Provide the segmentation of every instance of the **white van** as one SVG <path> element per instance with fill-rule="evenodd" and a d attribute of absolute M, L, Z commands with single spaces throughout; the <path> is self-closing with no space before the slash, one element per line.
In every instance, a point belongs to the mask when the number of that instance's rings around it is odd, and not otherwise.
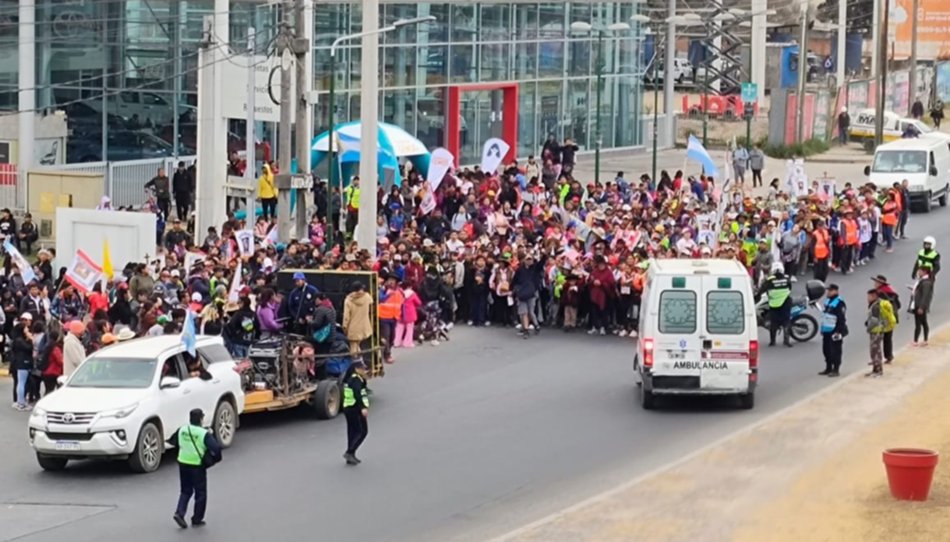
<path fill-rule="evenodd" d="M 637 383 L 641 388 L 643 409 L 653 409 L 658 395 L 738 395 L 743 409 L 753 409 L 759 357 L 759 348 L 752 282 L 747 270 L 736 260 L 694 259 L 662 259 L 650 261 L 642 298 L 639 333 L 634 363 Z"/>
<path fill-rule="evenodd" d="M 944 134 L 928 134 L 921 137 L 903 139 L 878 146 L 875 152 L 872 165 L 866 167 L 865 172 L 871 183 L 880 188 L 888 188 L 906 179 L 909 184 L 910 200 L 911 206 L 929 212 L 935 200 L 942 206 L 946 206 L 950 189 L 950 141 Z"/>

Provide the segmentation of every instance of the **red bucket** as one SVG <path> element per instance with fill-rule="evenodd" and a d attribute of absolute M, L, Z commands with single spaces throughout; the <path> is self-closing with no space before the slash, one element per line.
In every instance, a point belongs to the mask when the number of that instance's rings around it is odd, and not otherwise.
<path fill-rule="evenodd" d="M 883 453 L 883 459 L 886 469 L 890 490 L 893 497 L 899 500 L 922 501 L 927 500 L 933 477 L 934 471 L 939 459 L 939 454 L 933 450 L 903 448 L 887 449 Z"/>

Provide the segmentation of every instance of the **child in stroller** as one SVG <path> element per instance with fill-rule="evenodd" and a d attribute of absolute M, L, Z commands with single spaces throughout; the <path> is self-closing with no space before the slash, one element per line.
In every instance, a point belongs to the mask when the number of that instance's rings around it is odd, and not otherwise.
<path fill-rule="evenodd" d="M 421 310 L 423 312 L 422 325 L 417 328 L 417 332 L 419 341 L 430 341 L 433 346 L 439 345 L 439 341 L 449 341 L 447 322 L 442 318 L 442 309 L 438 300 L 425 303 Z"/>

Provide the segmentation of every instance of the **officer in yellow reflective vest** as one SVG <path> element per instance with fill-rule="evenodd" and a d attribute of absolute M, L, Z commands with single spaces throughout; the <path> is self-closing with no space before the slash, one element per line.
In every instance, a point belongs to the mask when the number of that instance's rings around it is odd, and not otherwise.
<path fill-rule="evenodd" d="M 343 189 L 343 203 L 346 210 L 346 218 L 345 227 L 347 233 L 352 234 L 355 229 L 358 219 L 360 200 L 360 181 L 359 177 L 354 177 L 349 186 Z"/>
<path fill-rule="evenodd" d="M 369 395 L 366 380 L 366 364 L 360 359 L 356 359 L 349 369 L 343 385 L 343 410 L 347 424 L 347 436 L 348 440 L 347 449 L 343 457 L 348 465 L 358 465 L 361 461 L 355 456 L 356 452 L 368 434 Z"/>
<path fill-rule="evenodd" d="M 774 346 L 776 334 L 779 328 L 783 329 L 784 346 L 791 347 L 791 285 L 789 280 L 784 274 L 783 264 L 777 262 L 772 265 L 772 273 L 762 285 L 759 294 L 763 293 L 767 296 L 769 309 L 770 321 L 769 331 L 770 339 L 769 346 Z"/>
<path fill-rule="evenodd" d="M 933 236 L 928 236 L 924 238 L 922 247 L 918 253 L 912 272 L 912 278 L 917 278 L 917 272 L 919 268 L 924 268 L 930 270 L 931 277 L 935 278 L 940 269 L 940 254 L 935 250 L 936 242 Z"/>
<path fill-rule="evenodd" d="M 204 415 L 202 409 L 194 409 L 189 412 L 190 423 L 180 428 L 172 438 L 177 445 L 180 476 L 180 494 L 173 520 L 182 528 L 188 527 L 185 517 L 190 499 L 194 495 L 195 500 L 192 526 L 198 527 L 205 524 L 204 518 L 207 504 L 207 468 L 221 460 L 221 448 L 212 434 L 202 426 Z"/>

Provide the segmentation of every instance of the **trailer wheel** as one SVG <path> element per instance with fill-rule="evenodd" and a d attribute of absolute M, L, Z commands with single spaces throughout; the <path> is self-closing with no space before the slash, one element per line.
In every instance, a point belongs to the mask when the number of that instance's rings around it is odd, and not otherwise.
<path fill-rule="evenodd" d="M 324 380 L 319 382 L 317 387 L 311 399 L 310 406 L 313 416 L 317 419 L 331 419 L 336 417 L 339 413 L 341 406 L 341 394 L 339 384 L 334 380 Z"/>

